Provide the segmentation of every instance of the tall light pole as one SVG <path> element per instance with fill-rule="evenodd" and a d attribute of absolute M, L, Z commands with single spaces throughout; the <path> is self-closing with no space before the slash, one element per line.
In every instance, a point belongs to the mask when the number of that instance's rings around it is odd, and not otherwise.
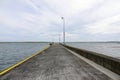
<path fill-rule="evenodd" d="M 58 34 L 59 36 L 59 45 L 60 43 L 60 33 Z"/>
<path fill-rule="evenodd" d="M 61 17 L 61 18 L 63 21 L 63 42 L 65 45 L 65 21 L 64 17 Z"/>

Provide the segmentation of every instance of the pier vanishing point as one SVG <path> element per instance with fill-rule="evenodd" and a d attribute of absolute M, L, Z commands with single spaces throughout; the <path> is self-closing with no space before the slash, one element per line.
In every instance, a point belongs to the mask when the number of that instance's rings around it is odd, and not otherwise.
<path fill-rule="evenodd" d="M 0 80 L 120 80 L 119 73 L 120 69 L 120 65 L 119 61 L 113 60 L 115 59 L 110 59 L 110 60 L 114 62 L 108 66 L 107 63 L 104 65 L 106 68 L 107 69 L 101 68 L 100 66 L 101 64 L 99 62 L 102 62 L 100 61 L 99 60 L 98 64 L 100 64 L 100 65 L 98 65 L 93 62 L 96 62 L 89 57 L 88 58 L 88 59 L 83 56 L 85 55 L 81 55 L 77 53 L 77 50 L 75 51 L 72 49 L 68 47 L 59 44 L 55 44 L 53 45 L 52 45 L 46 49 L 42 51 L 37 53 L 38 54 L 33 55 L 30 57 L 14 65 L 7 69 L 2 72 L 0 72 Z M 105 61 L 104 61 L 106 57 L 103 58 L 103 63 L 102 63 L 103 65 Z M 112 65 L 114 69 L 111 69 L 111 68 Z M 108 63 L 109 63 L 109 58 L 106 59 L 108 59 Z M 83 53 L 86 54 L 84 51 Z M 99 58 L 100 57 L 96 58 L 99 59 Z M 92 55 L 94 58 L 93 54 Z M 110 68 L 111 70 L 109 71 Z M 79 52 L 81 53 L 83 52 Z M 88 54 L 87 56 L 89 56 Z M 98 68 L 100 67 L 100 69 Z M 91 60 L 88 60 L 89 59 Z M 115 64 L 117 65 L 114 65 Z"/>

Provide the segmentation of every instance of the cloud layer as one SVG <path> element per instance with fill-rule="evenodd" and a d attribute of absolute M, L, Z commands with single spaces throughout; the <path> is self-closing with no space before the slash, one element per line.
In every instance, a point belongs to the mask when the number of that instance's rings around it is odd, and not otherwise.
<path fill-rule="evenodd" d="M 4 1 L 6 0 L 1 0 L 0 3 L 0 41 L 50 41 L 55 40 L 53 41 L 58 41 L 58 37 L 60 33 L 61 37 L 61 41 L 62 39 L 62 23 L 61 16 L 65 16 L 66 28 L 66 37 L 67 41 L 99 41 L 116 40 L 120 40 L 119 36 L 120 34 L 120 1 L 118 0 L 59 0 L 10 0 Z"/>

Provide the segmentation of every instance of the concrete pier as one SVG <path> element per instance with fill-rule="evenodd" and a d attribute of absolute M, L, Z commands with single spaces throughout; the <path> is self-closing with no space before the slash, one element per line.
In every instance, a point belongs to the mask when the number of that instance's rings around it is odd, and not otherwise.
<path fill-rule="evenodd" d="M 69 52 L 62 46 L 57 44 L 58 45 L 53 45 L 47 50 L 43 53 L 36 56 L 35 56 L 21 65 L 15 68 L 9 72 L 5 74 L 0 77 L 0 80 L 114 80 L 112 79 L 100 71 L 96 69 L 81 59 Z"/>

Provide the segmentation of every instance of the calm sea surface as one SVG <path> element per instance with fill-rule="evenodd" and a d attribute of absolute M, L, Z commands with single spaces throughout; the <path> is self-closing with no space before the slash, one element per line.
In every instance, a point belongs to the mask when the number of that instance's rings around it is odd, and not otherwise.
<path fill-rule="evenodd" d="M 95 52 L 106 55 L 111 56 L 117 58 L 119 58 L 120 60 L 120 43 L 107 43 L 109 42 L 105 43 L 106 42 L 102 43 L 102 42 L 99 43 L 95 42 L 97 43 L 93 42 L 94 43 L 85 42 L 87 43 L 83 42 L 84 43 L 80 42 L 79 43 L 77 42 L 75 43 L 66 43 L 71 46 L 72 46 L 83 49 Z"/>
<path fill-rule="evenodd" d="M 38 51 L 43 49 L 43 48 L 47 47 L 49 43 L 0 43 L 0 71 L 1 71 L 5 69 L 18 62 L 33 54 Z"/>

